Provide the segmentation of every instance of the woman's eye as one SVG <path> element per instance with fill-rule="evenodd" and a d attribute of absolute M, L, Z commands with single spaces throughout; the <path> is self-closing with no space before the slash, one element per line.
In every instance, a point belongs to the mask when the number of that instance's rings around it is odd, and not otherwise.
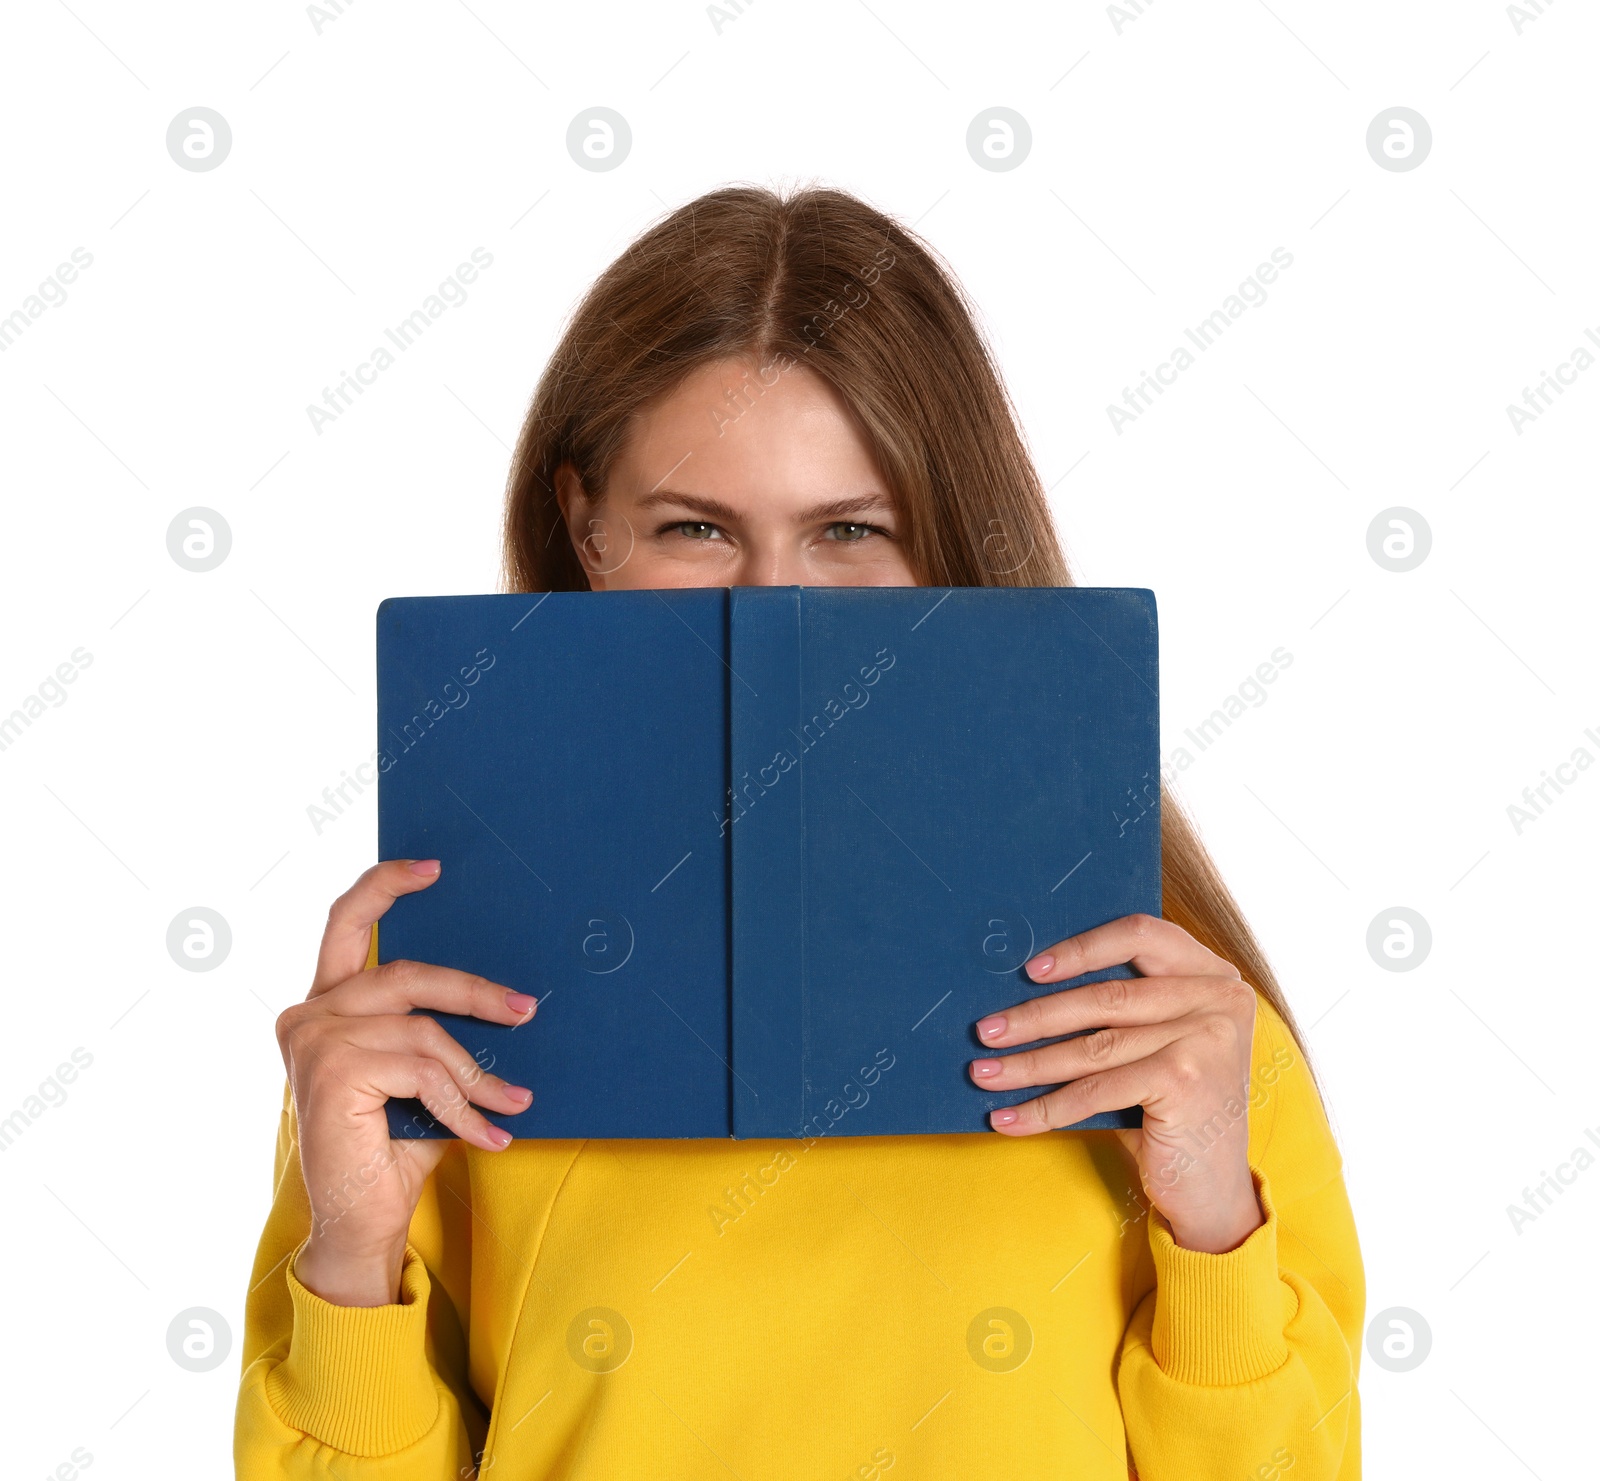
<path fill-rule="evenodd" d="M 829 538 L 846 543 L 857 542 L 876 532 L 876 527 L 865 524 L 846 522 L 839 522 L 828 527 Z"/>
<path fill-rule="evenodd" d="M 684 535 L 688 538 L 698 540 L 707 540 L 712 538 L 718 533 L 718 527 L 708 522 L 696 521 L 682 521 L 666 527 Z"/>

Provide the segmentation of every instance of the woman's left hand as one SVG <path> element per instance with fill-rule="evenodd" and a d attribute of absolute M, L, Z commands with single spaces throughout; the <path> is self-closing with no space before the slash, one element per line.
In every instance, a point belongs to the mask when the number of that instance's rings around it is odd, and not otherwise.
<path fill-rule="evenodd" d="M 1233 967 L 1174 923 L 1147 915 L 1130 915 L 1050 946 L 1025 964 L 1031 980 L 1045 985 L 1126 962 L 1142 976 L 1110 979 L 1035 998 L 977 1023 L 979 1039 L 995 1049 L 1089 1029 L 1097 1032 L 1001 1057 L 974 1060 L 969 1069 L 975 1084 L 992 1091 L 1071 1082 L 1031 1101 L 990 1113 L 993 1129 L 1008 1135 L 1028 1135 L 1073 1124 L 1097 1113 L 1141 1104 L 1144 1127 L 1116 1133 L 1136 1161 L 1146 1195 L 1168 1221 L 1179 1246 L 1213 1253 L 1233 1249 L 1264 1222 L 1247 1161 L 1249 1087 L 1256 994 Z"/>

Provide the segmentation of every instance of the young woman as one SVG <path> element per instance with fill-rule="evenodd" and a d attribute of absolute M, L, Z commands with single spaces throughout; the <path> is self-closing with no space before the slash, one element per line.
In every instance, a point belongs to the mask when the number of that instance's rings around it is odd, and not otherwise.
<path fill-rule="evenodd" d="M 994 1134 L 747 1142 L 510 1141 L 473 1107 L 514 1113 L 538 1091 L 485 1075 L 419 1006 L 515 1024 L 534 1015 L 534 1000 L 441 964 L 377 963 L 376 924 L 397 896 L 428 887 L 451 861 L 390 860 L 369 870 L 332 907 L 309 997 L 278 1020 L 288 1077 L 272 1204 L 248 1298 L 235 1453 L 241 1478 L 558 1481 L 619 1476 L 777 1478 L 1040 1476 L 1149 1481 L 1348 1481 L 1359 1473 L 1356 1377 L 1364 1299 L 1361 1262 L 1337 1153 L 1294 1021 L 1260 948 L 1181 810 L 1163 795 L 1164 918 L 1126 917 L 1046 948 L 1027 966 L 1039 994 L 974 1026 L 986 1052 L 969 1072 L 990 1087 L 1065 1086 L 991 1118 Z M 505 520 L 506 586 L 515 591 L 730 585 L 1069 585 L 1071 578 L 1001 380 L 954 279 L 906 228 L 844 193 L 809 189 L 786 198 L 752 187 L 705 195 L 644 234 L 593 285 L 540 381 L 514 457 Z M 386 1098 L 417 1095 L 460 1140 L 390 1143 Z M 1098 1110 L 1142 1104 L 1141 1132 L 1054 1132 Z M 1141 975 L 1064 992 L 1051 985 L 1120 962 Z M 1026 1053 L 1008 1047 L 1081 1029 L 1100 1031 Z"/>

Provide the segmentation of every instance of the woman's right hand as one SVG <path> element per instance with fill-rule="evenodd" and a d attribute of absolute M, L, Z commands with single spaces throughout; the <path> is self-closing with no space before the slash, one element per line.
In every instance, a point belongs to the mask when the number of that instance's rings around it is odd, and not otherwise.
<path fill-rule="evenodd" d="M 532 1017 L 537 1000 L 466 972 L 404 960 L 367 969 L 373 925 L 399 896 L 429 887 L 439 876 L 439 860 L 392 860 L 368 869 L 331 909 L 308 999 L 283 1011 L 276 1024 L 298 1119 L 301 1167 L 311 1207 L 311 1234 L 294 1261 L 295 1277 L 312 1292 L 337 1305 L 370 1306 L 396 1303 L 408 1229 L 426 1179 L 450 1146 L 446 1139 L 391 1140 L 384 1108 L 390 1097 L 414 1097 L 461 1139 L 486 1150 L 501 1151 L 511 1140 L 468 1102 L 505 1115 L 528 1109 L 533 1093 L 486 1072 L 434 1019 L 409 1010 L 428 1008 L 514 1026 Z"/>

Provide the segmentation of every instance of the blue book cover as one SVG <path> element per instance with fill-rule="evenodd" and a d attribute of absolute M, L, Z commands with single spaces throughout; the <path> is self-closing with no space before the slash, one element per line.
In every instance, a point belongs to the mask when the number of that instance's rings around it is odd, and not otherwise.
<path fill-rule="evenodd" d="M 982 1091 L 968 1076 L 978 1018 L 1039 994 L 1021 964 L 1054 941 L 1130 912 L 1161 913 L 1156 618 L 1153 594 L 1128 588 L 734 588 L 389 599 L 378 614 L 380 856 L 442 858 L 440 881 L 395 903 L 379 928 L 380 961 L 409 958 L 472 971 L 539 998 L 539 1013 L 519 1029 L 434 1014 L 483 1067 L 535 1090 L 529 1111 L 488 1119 L 519 1137 L 787 1137 L 985 1132 L 988 1112 L 1046 1090 Z M 389 1104 L 394 1136 L 450 1136 L 415 1100 Z M 1093 1118 L 1082 1126 L 1138 1126 L 1134 1108 Z"/>

